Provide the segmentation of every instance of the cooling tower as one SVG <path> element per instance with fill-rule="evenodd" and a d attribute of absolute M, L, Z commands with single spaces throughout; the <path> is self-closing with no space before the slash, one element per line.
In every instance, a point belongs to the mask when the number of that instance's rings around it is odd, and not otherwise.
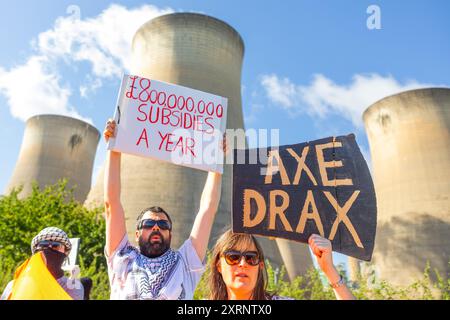
<path fill-rule="evenodd" d="M 352 257 L 348 257 L 347 262 L 347 267 L 349 279 L 352 282 L 357 282 L 360 275 L 361 275 L 361 271 L 360 260 L 357 259 Z"/>
<path fill-rule="evenodd" d="M 189 13 L 176 13 L 158 17 L 144 24 L 135 34 L 132 45 L 132 74 L 181 85 L 222 96 L 228 98 L 227 128 L 243 128 L 243 120 L 241 100 L 241 73 L 244 45 L 240 35 L 226 23 L 205 15 Z M 201 194 L 206 178 L 206 172 L 175 165 L 169 163 L 123 154 L 122 159 L 122 192 L 121 197 L 127 220 L 127 228 L 130 239 L 134 239 L 135 219 L 140 211 L 150 206 L 157 205 L 165 209 L 174 221 L 172 236 L 172 246 L 178 248 L 189 236 L 195 216 L 198 211 Z M 231 225 L 231 166 L 227 165 L 224 171 L 220 207 L 214 223 L 210 244 Z M 86 205 L 103 204 L 103 169 L 88 197 Z M 281 260 L 274 240 L 262 239 L 267 255 L 277 262 Z"/>
<path fill-rule="evenodd" d="M 308 270 L 313 267 L 313 265 L 309 248 L 307 244 L 292 241 L 285 239 L 277 238 L 276 241 L 284 264 L 288 275 L 290 280 L 294 280 L 295 277 L 305 275 Z"/>
<path fill-rule="evenodd" d="M 31 193 L 32 181 L 37 181 L 40 187 L 56 183 L 59 179 L 68 178 L 68 187 L 75 187 L 74 198 L 80 202 L 84 202 L 91 186 L 92 170 L 97 146 L 99 139 L 99 133 L 97 129 L 85 122 L 70 117 L 55 115 L 39 115 L 28 119 L 18 160 L 11 179 L 5 192 L 9 193 L 13 187 L 24 186 L 23 191 L 19 196 L 23 197 Z"/>
<path fill-rule="evenodd" d="M 380 278 L 399 285 L 407 285 L 421 277 L 428 260 L 433 268 L 437 268 L 443 276 L 447 275 L 450 256 L 450 89 L 442 88 L 430 88 L 409 91 L 384 98 L 368 108 L 363 115 L 369 140 L 373 166 L 374 183 L 377 196 L 378 216 L 378 225 L 374 255 L 375 270 Z"/>

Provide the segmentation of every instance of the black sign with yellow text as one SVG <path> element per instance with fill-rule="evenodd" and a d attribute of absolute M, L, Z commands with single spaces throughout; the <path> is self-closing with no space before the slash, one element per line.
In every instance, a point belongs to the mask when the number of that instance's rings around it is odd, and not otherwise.
<path fill-rule="evenodd" d="M 333 250 L 366 261 L 370 261 L 374 246 L 377 216 L 376 201 L 373 183 L 367 164 L 356 143 L 354 134 L 345 136 L 331 137 L 305 143 L 260 149 L 234 150 L 233 181 L 233 209 L 232 216 L 234 232 L 254 234 L 270 237 L 278 237 L 307 243 L 309 236 L 314 233 L 329 239 L 332 243 Z"/>

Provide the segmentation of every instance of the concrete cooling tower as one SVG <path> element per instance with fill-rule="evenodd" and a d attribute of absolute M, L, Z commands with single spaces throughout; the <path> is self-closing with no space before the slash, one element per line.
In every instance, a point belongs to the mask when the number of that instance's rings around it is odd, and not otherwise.
<path fill-rule="evenodd" d="M 37 181 L 41 188 L 56 183 L 59 179 L 68 178 L 68 187 L 75 187 L 74 198 L 80 202 L 84 202 L 91 187 L 92 169 L 98 142 L 100 137 L 98 130 L 86 122 L 65 116 L 53 115 L 39 115 L 31 118 L 27 121 L 20 153 L 11 179 L 6 189 L 7 195 L 15 187 L 23 185 L 23 190 L 19 196 L 24 197 L 31 193 L 32 181 Z"/>
<path fill-rule="evenodd" d="M 378 226 L 374 251 L 375 270 L 380 278 L 399 285 L 407 285 L 422 277 L 427 261 L 444 276 L 448 274 L 450 255 L 450 88 L 430 88 L 408 91 L 387 97 L 375 103 L 365 111 L 363 116 L 369 140 L 373 166 L 374 183 L 377 196 L 378 216 Z"/>
<path fill-rule="evenodd" d="M 181 85 L 222 96 L 228 98 L 227 128 L 243 128 L 243 118 L 241 100 L 241 74 L 244 45 L 240 35 L 226 23 L 205 15 L 190 13 L 176 13 L 158 17 L 144 24 L 135 34 L 132 45 L 132 61 L 133 69 L 131 73 L 153 79 Z M 165 209 L 171 216 L 174 221 L 172 241 L 173 247 L 178 248 L 189 236 L 195 216 L 198 211 L 201 194 L 206 178 L 206 172 L 159 161 L 123 154 L 122 159 L 122 190 L 121 199 L 125 210 L 128 234 L 134 241 L 135 220 L 140 211 L 149 206 L 158 205 Z M 227 228 L 231 226 L 231 166 L 226 164 L 224 172 L 220 207 L 214 223 L 210 244 Z M 87 206 L 103 204 L 103 169 L 86 202 Z M 274 240 L 262 239 L 268 257 L 279 263 L 281 259 Z"/>
<path fill-rule="evenodd" d="M 313 267 L 312 257 L 308 246 L 305 244 L 285 239 L 277 238 L 276 240 L 279 250 L 281 254 L 282 260 L 286 268 L 287 274 L 292 281 L 295 277 L 305 275 L 309 269 Z"/>

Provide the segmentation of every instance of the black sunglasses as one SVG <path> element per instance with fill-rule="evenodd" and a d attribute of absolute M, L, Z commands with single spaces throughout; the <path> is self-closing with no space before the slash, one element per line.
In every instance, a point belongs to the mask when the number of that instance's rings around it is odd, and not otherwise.
<path fill-rule="evenodd" d="M 138 229 L 143 229 L 152 228 L 156 225 L 162 230 L 171 230 L 171 225 L 169 221 L 165 220 L 160 220 L 146 219 L 140 221 Z"/>
<path fill-rule="evenodd" d="M 55 250 L 65 246 L 64 245 L 64 244 L 60 242 L 56 241 L 44 240 L 38 243 L 36 247 L 38 251 L 39 250 L 42 250 L 48 248 L 54 249 Z"/>
<path fill-rule="evenodd" d="M 239 264 L 243 256 L 245 259 L 246 263 L 252 266 L 256 266 L 260 263 L 259 254 L 255 251 L 249 251 L 243 252 L 231 250 L 229 251 L 225 251 L 223 254 L 224 258 L 228 265 L 235 265 Z"/>

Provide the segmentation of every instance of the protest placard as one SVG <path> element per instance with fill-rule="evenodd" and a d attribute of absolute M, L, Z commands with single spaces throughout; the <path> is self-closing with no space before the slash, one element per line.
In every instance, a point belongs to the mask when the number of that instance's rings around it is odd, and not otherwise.
<path fill-rule="evenodd" d="M 68 270 L 77 264 L 78 251 L 79 251 L 80 238 L 70 238 L 69 240 L 71 243 L 72 247 L 70 252 L 67 258 L 64 262 L 62 266 L 63 271 L 64 270 Z"/>
<path fill-rule="evenodd" d="M 311 233 L 319 234 L 332 242 L 333 250 L 359 259 L 369 261 L 372 255 L 375 238 L 377 214 L 375 192 L 369 169 L 358 147 L 354 134 L 346 136 L 331 137 L 310 142 L 263 149 L 234 150 L 233 179 L 233 207 L 232 220 L 234 232 L 256 234 L 271 237 L 278 237 L 306 243 Z M 252 164 L 248 161 L 253 154 L 259 160 Z"/>
<path fill-rule="evenodd" d="M 223 173 L 223 154 L 219 144 L 226 127 L 227 99 L 219 96 L 193 89 L 133 75 L 124 75 L 118 97 L 114 118 L 117 124 L 116 134 L 115 138 L 111 138 L 108 143 L 108 149 L 125 153 L 167 161 L 177 164 L 208 171 Z"/>

